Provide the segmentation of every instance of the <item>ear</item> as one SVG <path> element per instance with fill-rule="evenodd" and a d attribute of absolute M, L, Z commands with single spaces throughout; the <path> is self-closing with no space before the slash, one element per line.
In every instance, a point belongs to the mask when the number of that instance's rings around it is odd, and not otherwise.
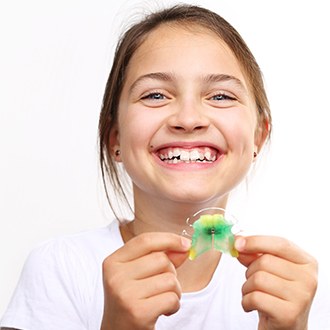
<path fill-rule="evenodd" d="M 263 121 L 259 123 L 257 129 L 256 127 L 254 142 L 254 151 L 256 154 L 260 153 L 261 150 L 264 144 L 269 136 L 270 130 L 270 126 L 268 120 L 264 119 Z"/>
<path fill-rule="evenodd" d="M 119 133 L 117 126 L 116 126 L 112 128 L 109 137 L 109 152 L 115 161 L 120 162 L 121 162 L 120 144 Z"/>

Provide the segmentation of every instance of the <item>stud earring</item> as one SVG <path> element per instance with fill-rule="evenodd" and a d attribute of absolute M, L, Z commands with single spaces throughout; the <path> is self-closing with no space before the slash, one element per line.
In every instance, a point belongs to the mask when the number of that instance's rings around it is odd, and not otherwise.
<path fill-rule="evenodd" d="M 119 156 L 121 154 L 120 149 L 117 149 L 115 152 L 115 156 Z"/>
<path fill-rule="evenodd" d="M 253 155 L 254 158 L 256 158 L 258 154 L 256 153 L 258 152 L 254 152 Z"/>

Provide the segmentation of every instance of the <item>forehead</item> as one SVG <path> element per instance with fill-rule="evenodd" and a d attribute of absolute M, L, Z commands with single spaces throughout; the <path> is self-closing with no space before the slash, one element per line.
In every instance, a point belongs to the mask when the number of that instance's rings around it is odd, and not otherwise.
<path fill-rule="evenodd" d="M 144 41 L 138 48 L 133 55 L 128 65 L 126 78 L 137 75 L 153 72 L 162 72 L 175 71 L 176 74 L 200 75 L 218 73 L 232 75 L 238 78 L 247 86 L 245 77 L 237 59 L 225 42 L 216 34 L 208 29 L 197 25 L 185 25 L 181 26 L 177 23 L 173 24 L 163 24 L 148 34 Z"/>

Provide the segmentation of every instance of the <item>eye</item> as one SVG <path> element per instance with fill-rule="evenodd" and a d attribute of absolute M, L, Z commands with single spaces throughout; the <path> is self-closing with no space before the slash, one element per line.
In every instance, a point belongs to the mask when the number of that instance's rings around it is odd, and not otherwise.
<path fill-rule="evenodd" d="M 235 101 L 236 99 L 236 98 L 227 94 L 223 92 L 216 94 L 211 97 L 210 99 L 216 101 Z"/>
<path fill-rule="evenodd" d="M 140 102 L 142 102 L 144 106 L 152 108 L 157 108 L 165 106 L 172 100 L 171 95 L 165 91 L 151 90 L 147 92 L 146 92 L 140 96 Z"/>
<path fill-rule="evenodd" d="M 156 100 L 154 101 L 162 100 L 166 99 L 166 96 L 161 93 L 157 92 L 153 92 L 151 93 L 150 93 L 141 97 L 142 100 Z"/>

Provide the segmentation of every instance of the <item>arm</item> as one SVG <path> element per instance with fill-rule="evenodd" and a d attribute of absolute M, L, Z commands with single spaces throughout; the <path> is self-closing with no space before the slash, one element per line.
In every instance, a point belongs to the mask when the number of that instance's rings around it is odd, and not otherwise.
<path fill-rule="evenodd" d="M 259 313 L 259 330 L 307 330 L 309 313 L 316 290 L 317 286 L 317 264 L 316 260 L 304 251 L 292 243 L 282 238 L 265 236 L 252 236 L 250 237 L 240 237 L 236 238 L 235 246 L 240 253 L 239 261 L 247 267 L 246 276 L 247 280 L 243 286 L 242 291 L 243 296 L 242 303 L 243 307 L 246 312 L 257 310 Z"/>

